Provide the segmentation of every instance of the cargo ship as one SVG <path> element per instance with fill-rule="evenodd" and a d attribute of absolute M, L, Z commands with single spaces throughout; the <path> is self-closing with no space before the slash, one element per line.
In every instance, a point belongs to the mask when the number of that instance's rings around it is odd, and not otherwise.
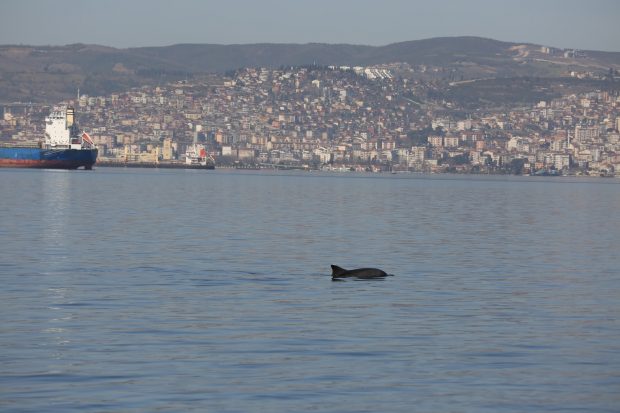
<path fill-rule="evenodd" d="M 82 168 L 90 170 L 97 160 L 98 150 L 89 135 L 85 132 L 80 132 L 75 119 L 75 111 L 73 107 L 67 106 L 54 107 L 45 120 L 45 133 L 43 141 L 29 145 L 0 144 L 0 167 L 48 168 L 63 169 L 75 169 Z"/>

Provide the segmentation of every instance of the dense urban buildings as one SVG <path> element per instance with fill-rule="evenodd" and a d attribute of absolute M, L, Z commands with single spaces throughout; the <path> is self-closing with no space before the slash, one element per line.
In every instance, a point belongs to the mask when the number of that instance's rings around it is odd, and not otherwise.
<path fill-rule="evenodd" d="M 395 64 L 372 67 L 290 67 L 278 69 L 248 68 L 229 73 L 225 76 L 211 76 L 152 87 L 145 87 L 107 96 L 80 95 L 66 103 L 76 106 L 81 126 L 86 129 L 100 149 L 100 162 L 166 162 L 182 160 L 189 148 L 202 147 L 221 164 L 256 167 L 271 166 L 345 170 L 558 174 L 590 174 L 609 176 L 620 173 L 620 98 L 615 91 L 598 90 L 564 96 L 525 107 L 469 110 L 432 92 L 433 85 L 398 75 L 404 70 L 428 70 Z M 5 105 L 0 127 L 2 142 L 39 141 L 44 131 L 43 118 L 51 108 L 27 104 Z"/>

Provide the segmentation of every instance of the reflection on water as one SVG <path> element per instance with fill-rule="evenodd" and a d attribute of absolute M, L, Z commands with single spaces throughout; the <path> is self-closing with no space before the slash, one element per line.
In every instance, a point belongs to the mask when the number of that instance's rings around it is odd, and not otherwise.
<path fill-rule="evenodd" d="M 71 171 L 57 170 L 46 170 L 42 172 L 41 182 L 41 202 L 42 206 L 41 210 L 42 214 L 40 218 L 42 222 L 41 229 L 41 238 L 43 249 L 40 253 L 46 257 L 46 263 L 50 272 L 65 264 L 68 257 L 67 249 L 69 248 L 67 236 L 70 233 L 68 229 L 71 219 L 71 213 L 72 201 L 69 189 L 71 182 Z"/>
<path fill-rule="evenodd" d="M 620 242 L 620 184 L 614 180 L 567 180 L 558 179 L 341 175 L 219 171 L 138 171 L 110 168 L 92 172 L 0 171 L 3 214 L 0 218 L 1 333 L 0 373 L 3 411 L 248 411 L 389 412 L 430 411 L 617 411 L 620 382 L 620 300 L 620 264 L 612 248 Z M 330 263 L 348 267 L 378 267 L 396 275 L 380 282 L 331 282 Z"/>

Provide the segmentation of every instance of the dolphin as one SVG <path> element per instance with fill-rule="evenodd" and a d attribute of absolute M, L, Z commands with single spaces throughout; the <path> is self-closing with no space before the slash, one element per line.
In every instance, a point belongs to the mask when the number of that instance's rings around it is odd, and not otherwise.
<path fill-rule="evenodd" d="M 332 279 L 337 279 L 351 277 L 361 279 L 366 279 L 383 278 L 394 274 L 388 274 L 380 269 L 372 268 L 361 268 L 357 269 L 349 270 L 344 269 L 335 265 L 331 265 L 332 271 Z"/>

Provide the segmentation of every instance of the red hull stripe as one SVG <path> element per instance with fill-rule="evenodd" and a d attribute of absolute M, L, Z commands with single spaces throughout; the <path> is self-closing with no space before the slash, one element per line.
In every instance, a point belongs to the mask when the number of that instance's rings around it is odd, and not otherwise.
<path fill-rule="evenodd" d="M 19 167 L 42 168 L 64 168 L 62 169 L 76 168 L 82 166 L 92 166 L 92 164 L 88 164 L 83 162 L 69 162 L 65 160 L 35 160 L 13 159 L 0 159 L 0 167 Z"/>

